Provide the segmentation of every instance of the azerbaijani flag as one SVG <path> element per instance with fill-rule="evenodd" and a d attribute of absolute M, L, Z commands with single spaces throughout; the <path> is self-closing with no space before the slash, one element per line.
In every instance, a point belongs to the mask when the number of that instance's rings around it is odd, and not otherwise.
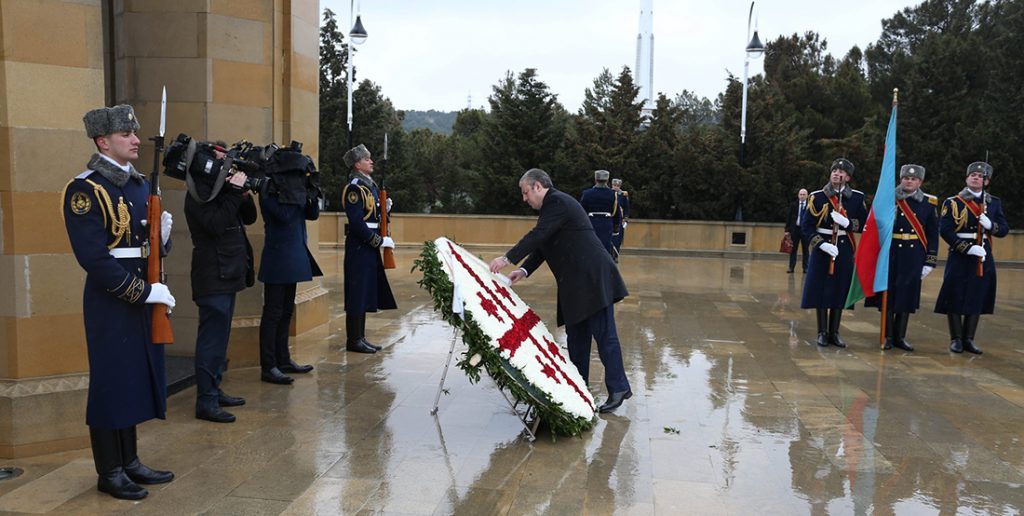
<path fill-rule="evenodd" d="M 896 136 L 897 106 L 894 100 L 886 136 L 883 161 L 879 181 L 869 214 L 859 244 L 856 249 L 853 277 L 845 304 L 848 309 L 858 301 L 887 290 L 888 286 L 890 245 L 896 212 L 895 188 L 896 182 Z"/>

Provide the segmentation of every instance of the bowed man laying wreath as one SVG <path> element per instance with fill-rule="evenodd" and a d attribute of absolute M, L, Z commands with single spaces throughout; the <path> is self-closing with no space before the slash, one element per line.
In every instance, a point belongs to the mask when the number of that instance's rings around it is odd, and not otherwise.
<path fill-rule="evenodd" d="M 423 279 L 418 283 L 432 295 L 435 310 L 447 321 L 460 331 L 468 349 L 457 364 L 473 382 L 479 381 L 481 368 L 485 370 L 501 389 L 507 389 L 515 400 L 531 406 L 539 418 L 547 423 L 555 434 L 576 436 L 594 425 L 595 403 L 584 380 L 534 311 L 525 303 L 497 275 L 490 273 L 486 263 L 444 237 L 426 243 L 415 267 L 422 271 Z"/>

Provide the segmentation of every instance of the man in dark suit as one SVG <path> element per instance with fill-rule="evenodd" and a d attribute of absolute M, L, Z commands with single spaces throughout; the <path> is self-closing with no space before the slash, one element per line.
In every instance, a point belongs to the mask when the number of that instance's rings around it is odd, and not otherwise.
<path fill-rule="evenodd" d="M 493 259 L 489 270 L 496 272 L 509 265 L 525 260 L 522 266 L 508 276 L 514 283 L 532 274 L 545 260 L 557 282 L 557 325 L 566 325 L 567 341 L 570 358 L 586 382 L 589 377 L 591 338 L 596 339 L 600 358 L 605 368 L 605 381 L 609 394 L 608 400 L 599 408 L 600 412 L 612 412 L 632 395 L 624 367 L 614 319 L 614 304 L 629 294 L 611 256 L 597 236 L 583 207 L 571 196 L 555 189 L 547 173 L 539 169 L 530 169 L 520 179 L 519 184 L 524 201 L 540 212 L 537 225 L 503 256 Z"/>
<path fill-rule="evenodd" d="M 802 271 L 806 274 L 808 257 L 807 250 L 807 241 L 803 238 L 803 234 L 801 228 L 802 219 L 806 214 L 806 205 L 808 194 L 806 189 L 801 188 L 798 193 L 798 199 L 791 203 L 786 223 L 785 230 L 790 236 L 793 243 L 792 249 L 790 252 L 789 267 L 786 273 L 793 273 L 795 268 L 798 247 L 802 249 Z"/>

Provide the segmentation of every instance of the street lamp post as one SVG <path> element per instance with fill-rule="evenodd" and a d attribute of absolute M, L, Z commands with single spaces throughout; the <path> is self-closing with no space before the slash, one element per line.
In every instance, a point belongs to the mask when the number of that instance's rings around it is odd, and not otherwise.
<path fill-rule="evenodd" d="M 361 17 L 355 14 L 355 20 L 349 34 L 349 42 L 347 46 L 347 116 L 348 138 L 348 148 L 353 148 L 353 139 L 352 135 L 353 127 L 353 53 L 352 46 L 361 44 L 367 39 L 367 33 L 361 22 Z M 350 20 L 352 20 L 354 13 L 354 0 L 350 1 Z"/>
<path fill-rule="evenodd" d="M 747 100 L 748 78 L 749 63 L 751 59 L 757 59 L 764 53 L 765 49 L 758 36 L 757 28 L 755 24 L 753 34 L 745 49 L 744 76 L 743 75 L 742 94 L 741 121 L 740 135 L 741 141 L 740 158 L 741 166 L 745 158 L 746 123 Z M 751 23 L 754 6 L 754 2 L 751 2 L 750 10 L 748 16 L 748 27 L 747 36 L 750 37 Z"/>

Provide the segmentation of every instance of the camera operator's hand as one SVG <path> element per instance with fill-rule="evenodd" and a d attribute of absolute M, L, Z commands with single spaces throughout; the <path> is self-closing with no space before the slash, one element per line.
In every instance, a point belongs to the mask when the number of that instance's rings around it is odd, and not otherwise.
<path fill-rule="evenodd" d="M 388 236 L 384 237 L 383 236 L 382 242 L 380 246 L 382 248 L 389 248 L 393 249 L 395 248 L 395 244 L 392 238 Z"/>
<path fill-rule="evenodd" d="M 228 177 L 228 183 L 237 189 L 242 189 L 244 185 L 247 178 L 246 173 L 239 171 L 237 171 Z"/>

